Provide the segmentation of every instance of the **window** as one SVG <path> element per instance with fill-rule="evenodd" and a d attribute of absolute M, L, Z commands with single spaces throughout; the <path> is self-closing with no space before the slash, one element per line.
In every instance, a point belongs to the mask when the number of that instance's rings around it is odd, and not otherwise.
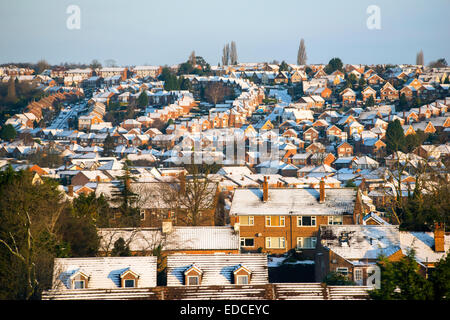
<path fill-rule="evenodd" d="M 297 248 L 308 249 L 315 249 L 316 245 L 317 239 L 316 237 L 298 237 L 297 240 Z"/>
<path fill-rule="evenodd" d="M 342 225 L 343 223 L 343 217 L 341 216 L 329 216 L 328 219 L 328 224 L 331 225 Z"/>
<path fill-rule="evenodd" d="M 135 280 L 133 279 L 128 279 L 124 280 L 124 287 L 131 288 L 131 287 L 135 287 Z"/>
<path fill-rule="evenodd" d="M 283 216 L 266 216 L 266 226 L 273 227 L 284 227 L 285 225 L 285 217 Z"/>
<path fill-rule="evenodd" d="M 316 226 L 316 216 L 299 216 L 297 219 L 297 226 Z"/>
<path fill-rule="evenodd" d="M 83 280 L 75 280 L 74 283 L 74 289 L 84 289 L 85 287 L 85 281 Z"/>
<path fill-rule="evenodd" d="M 254 239 L 252 238 L 240 238 L 241 246 L 242 247 L 253 247 L 254 245 Z"/>
<path fill-rule="evenodd" d="M 285 248 L 285 238 L 283 237 L 266 237 L 266 248 L 271 248 L 278 249 Z"/>
<path fill-rule="evenodd" d="M 199 277 L 197 276 L 189 276 L 187 277 L 188 281 L 188 285 L 198 285 L 199 283 Z"/>
<path fill-rule="evenodd" d="M 239 219 L 240 225 L 243 226 L 253 226 L 254 224 L 254 216 L 240 216 Z"/>
<path fill-rule="evenodd" d="M 237 275 L 236 278 L 236 284 L 248 284 L 248 276 L 246 275 Z"/>
<path fill-rule="evenodd" d="M 361 269 L 355 269 L 354 278 L 355 282 L 360 281 L 362 281 L 363 275 L 363 273 Z"/>
<path fill-rule="evenodd" d="M 145 220 L 145 210 L 143 209 L 141 210 L 140 211 L 140 216 L 141 220 Z"/>
<path fill-rule="evenodd" d="M 341 268 L 336 268 L 336 272 L 346 276 L 348 275 L 348 268 L 344 267 L 339 267 Z"/>

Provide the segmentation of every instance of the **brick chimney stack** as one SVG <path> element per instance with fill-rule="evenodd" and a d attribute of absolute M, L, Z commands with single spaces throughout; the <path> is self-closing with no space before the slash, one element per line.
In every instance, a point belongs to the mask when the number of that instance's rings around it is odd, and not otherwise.
<path fill-rule="evenodd" d="M 180 194 L 184 195 L 186 190 L 186 179 L 183 171 L 180 175 L 179 179 L 180 181 Z"/>
<path fill-rule="evenodd" d="M 440 223 L 436 222 L 435 225 L 434 232 L 435 248 L 435 252 L 445 252 L 444 241 L 445 243 L 445 227 L 444 223 Z"/>
<path fill-rule="evenodd" d="M 68 188 L 68 195 L 69 197 L 73 197 L 74 195 L 73 185 L 69 185 Z"/>
<path fill-rule="evenodd" d="M 319 203 L 324 203 L 325 201 L 325 182 L 323 177 L 322 176 L 320 183 L 320 192 Z"/>
<path fill-rule="evenodd" d="M 268 185 L 267 176 L 264 176 L 263 189 L 263 202 L 266 202 L 268 199 Z"/>

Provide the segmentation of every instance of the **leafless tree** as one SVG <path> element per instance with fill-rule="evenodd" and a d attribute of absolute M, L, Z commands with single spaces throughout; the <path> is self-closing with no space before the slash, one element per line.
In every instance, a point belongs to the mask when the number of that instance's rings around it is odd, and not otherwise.
<path fill-rule="evenodd" d="M 417 53 L 416 58 L 416 65 L 422 65 L 423 67 L 424 63 L 424 55 L 422 50 L 421 49 L 419 53 Z"/>
<path fill-rule="evenodd" d="M 232 41 L 230 47 L 230 61 L 231 65 L 236 65 L 238 60 L 237 54 L 237 50 L 235 41 Z"/>
<path fill-rule="evenodd" d="M 197 65 L 196 64 L 196 58 L 195 51 L 192 51 L 189 57 L 189 63 L 193 66 Z"/>
<path fill-rule="evenodd" d="M 210 82 L 205 88 L 205 92 L 204 90 L 205 97 L 207 100 L 215 105 L 220 101 L 224 99 L 226 92 L 226 90 L 223 84 L 216 82 Z"/>
<path fill-rule="evenodd" d="M 299 65 L 305 65 L 307 60 L 307 57 L 305 43 L 303 37 L 300 42 L 299 49 L 298 48 L 297 63 Z"/>
<path fill-rule="evenodd" d="M 222 61 L 222 65 L 224 66 L 228 66 L 229 65 L 230 57 L 230 48 L 229 44 L 226 44 L 223 49 Z"/>

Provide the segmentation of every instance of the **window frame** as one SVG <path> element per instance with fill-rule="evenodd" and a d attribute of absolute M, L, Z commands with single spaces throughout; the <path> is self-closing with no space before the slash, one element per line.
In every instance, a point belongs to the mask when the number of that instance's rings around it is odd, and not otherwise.
<path fill-rule="evenodd" d="M 240 216 L 239 219 L 240 226 L 254 226 L 254 216 Z M 244 217 L 248 218 L 248 224 L 244 224 L 242 223 L 242 219 L 240 218 Z"/>
<path fill-rule="evenodd" d="M 349 271 L 347 267 L 337 267 L 336 269 L 336 273 L 343 274 L 341 275 L 348 276 L 349 272 Z M 342 269 L 345 269 L 345 273 L 344 273 Z M 339 270 L 340 269 L 342 270 Z"/>
<path fill-rule="evenodd" d="M 86 285 L 85 280 L 74 280 L 73 283 L 73 288 L 77 290 L 84 289 L 86 288 Z M 77 288 L 76 283 L 81 283 L 83 284 L 81 288 Z"/>
<path fill-rule="evenodd" d="M 286 239 L 283 237 L 266 237 L 265 240 L 265 245 L 267 249 L 285 249 L 286 247 Z M 272 245 L 273 243 L 272 239 L 277 239 L 278 245 L 277 247 L 273 247 Z M 280 244 L 282 241 L 282 247 Z M 269 242 L 269 246 L 268 244 Z"/>
<path fill-rule="evenodd" d="M 265 226 L 268 227 L 285 227 L 285 216 L 279 215 L 267 215 L 269 216 L 265 216 Z M 279 217 L 279 225 L 272 225 L 272 217 Z"/>
<path fill-rule="evenodd" d="M 136 280 L 134 279 L 124 279 L 124 288 L 135 288 L 136 286 Z M 133 282 L 133 286 L 127 286 L 127 281 L 131 281 Z"/>
<path fill-rule="evenodd" d="M 360 268 L 355 268 L 354 271 L 354 280 L 355 282 L 360 281 L 358 282 L 363 281 L 363 270 Z"/>
<path fill-rule="evenodd" d="M 343 225 L 343 216 L 341 215 L 337 215 L 339 216 L 328 216 L 328 225 Z M 335 223 L 332 221 L 336 218 L 340 219 L 340 223 L 338 224 L 339 223 Z"/>
<path fill-rule="evenodd" d="M 254 238 L 246 237 L 241 237 L 240 240 L 240 246 L 243 247 L 254 247 L 255 245 L 255 240 Z M 245 242 L 247 240 L 251 240 L 253 241 L 253 245 L 246 245 Z"/>
<path fill-rule="evenodd" d="M 297 244 L 296 248 L 299 249 L 316 249 L 317 245 L 317 237 L 297 237 Z M 305 247 L 305 239 L 311 239 L 310 242 L 310 243 L 314 245 L 310 247 Z M 301 246 L 299 246 L 299 243 L 301 243 Z"/>
<path fill-rule="evenodd" d="M 241 285 L 248 285 L 249 283 L 249 276 L 247 275 L 236 275 L 236 284 Z M 242 278 L 240 279 L 244 278 L 246 279 L 246 283 L 239 283 L 239 279 Z"/>
<path fill-rule="evenodd" d="M 317 225 L 317 216 L 310 216 L 304 215 L 306 216 L 298 216 L 297 219 L 297 227 L 316 227 Z M 310 217 L 311 219 L 311 225 L 303 225 L 303 218 L 305 217 Z M 314 221 L 314 225 L 313 223 Z"/>
<path fill-rule="evenodd" d="M 187 280 L 186 278 L 187 282 L 186 285 L 189 286 L 198 286 L 200 283 L 200 279 L 198 275 L 188 275 L 186 276 Z M 197 279 L 196 281 L 197 283 L 195 284 L 191 284 L 190 281 L 191 278 L 195 278 Z"/>

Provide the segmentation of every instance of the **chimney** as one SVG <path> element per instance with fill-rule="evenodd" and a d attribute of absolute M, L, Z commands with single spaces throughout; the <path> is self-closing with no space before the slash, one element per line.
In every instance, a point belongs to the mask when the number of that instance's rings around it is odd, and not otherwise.
<path fill-rule="evenodd" d="M 184 172 L 181 172 L 179 179 L 180 181 L 180 194 L 184 195 L 185 194 L 186 182 Z"/>
<path fill-rule="evenodd" d="M 73 197 L 74 195 L 73 189 L 73 185 L 69 185 L 68 188 L 68 195 L 69 197 Z"/>
<path fill-rule="evenodd" d="M 263 202 L 266 202 L 268 199 L 268 185 L 267 176 L 264 176 L 263 189 Z"/>
<path fill-rule="evenodd" d="M 98 174 L 96 177 L 96 181 L 98 184 L 101 180 L 100 176 Z"/>
<path fill-rule="evenodd" d="M 324 203 L 325 201 L 325 182 L 323 177 L 322 176 L 320 183 L 320 192 L 319 203 Z"/>
<path fill-rule="evenodd" d="M 167 234 L 172 232 L 173 228 L 172 219 L 170 218 L 166 219 L 163 219 L 162 224 L 162 233 Z"/>
<path fill-rule="evenodd" d="M 445 236 L 445 227 L 444 223 L 440 223 L 436 222 L 435 225 L 434 232 L 435 248 L 435 252 L 445 252 L 444 242 Z"/>
<path fill-rule="evenodd" d="M 126 188 L 129 189 L 130 189 L 131 183 L 131 179 L 129 178 L 127 178 L 125 182 Z"/>

